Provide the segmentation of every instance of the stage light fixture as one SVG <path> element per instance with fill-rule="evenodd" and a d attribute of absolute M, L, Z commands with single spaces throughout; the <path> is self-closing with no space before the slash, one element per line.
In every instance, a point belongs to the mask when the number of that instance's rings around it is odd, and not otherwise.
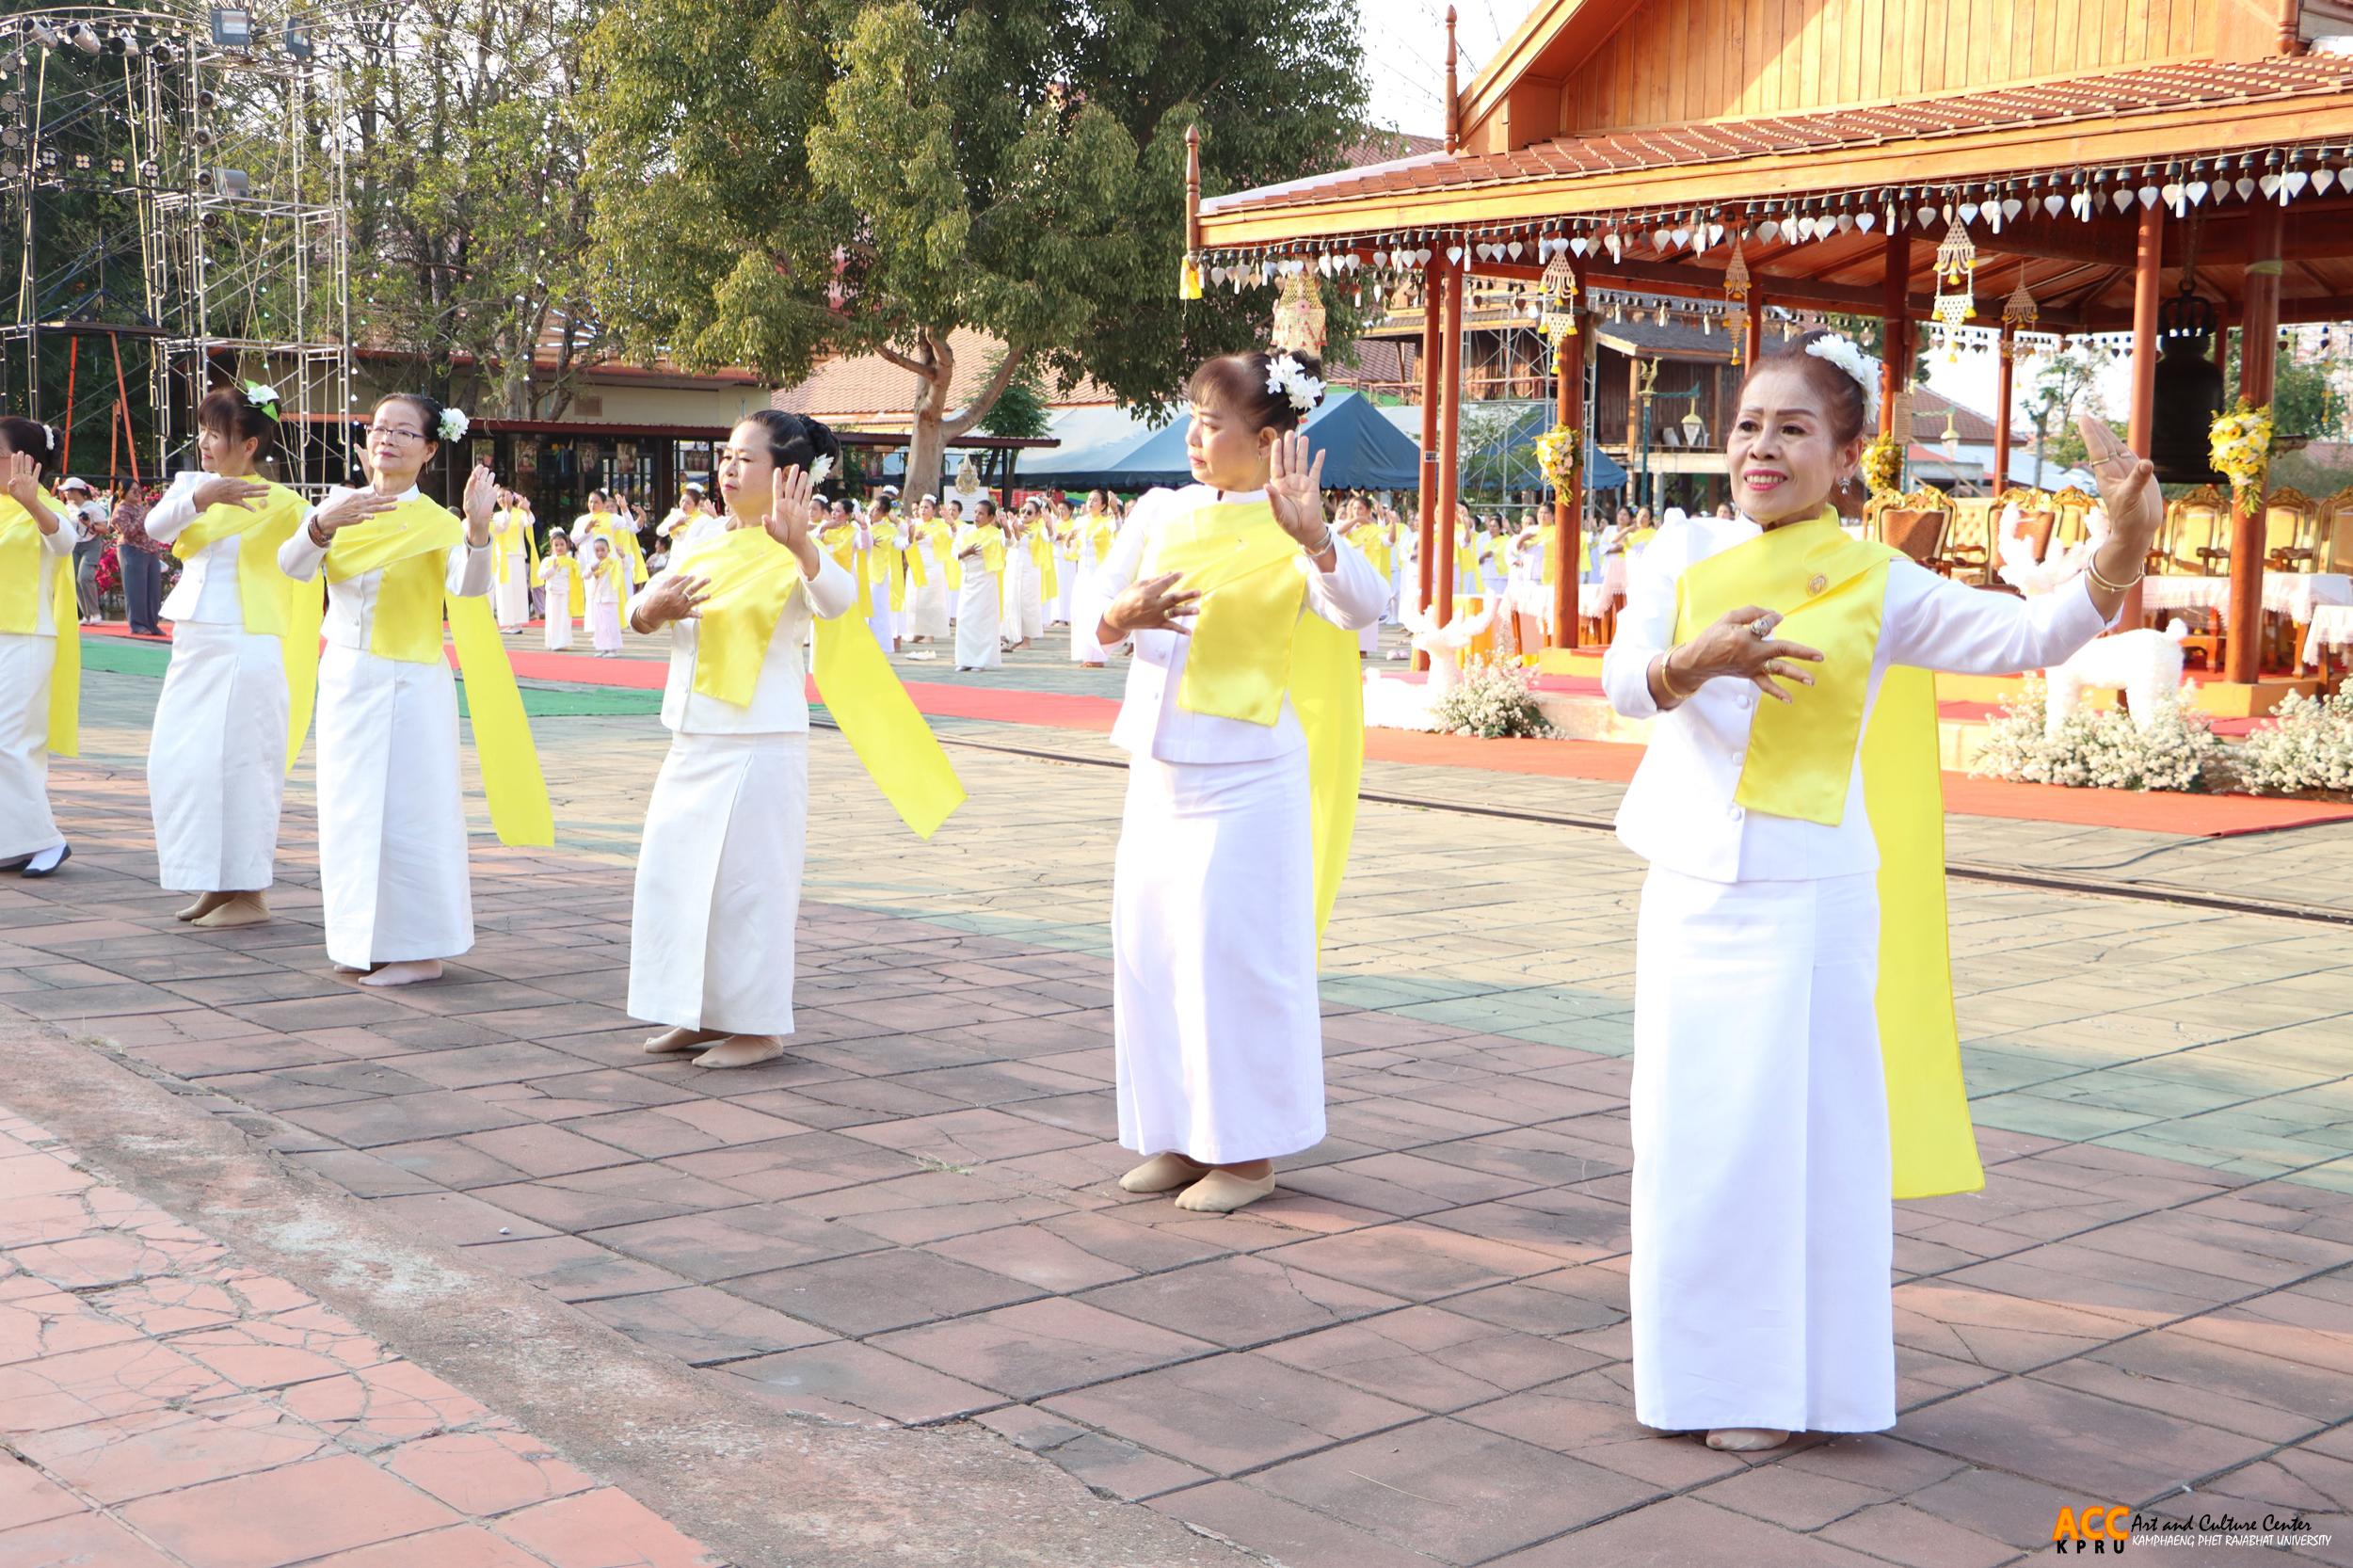
<path fill-rule="evenodd" d="M 244 170 L 216 167 L 212 173 L 216 193 L 223 197 L 243 198 L 250 195 L 250 183 L 248 173 Z"/>
<path fill-rule="evenodd" d="M 67 41 L 85 54 L 95 56 L 102 52 L 104 44 L 97 31 L 87 23 L 75 23 L 69 27 L 66 36 Z"/>
<path fill-rule="evenodd" d="M 213 7 L 209 13 L 213 42 L 218 47 L 242 49 L 250 48 L 254 41 L 253 17 L 250 8 L 240 7 Z"/>
<path fill-rule="evenodd" d="M 136 34 L 127 28 L 118 30 L 106 38 L 105 42 L 108 51 L 119 57 L 129 58 L 138 56 L 142 52 L 142 46 Z"/>
<path fill-rule="evenodd" d="M 296 60 L 309 61 L 313 57 L 314 50 L 310 25 L 290 17 L 284 24 L 281 42 L 286 55 Z"/>

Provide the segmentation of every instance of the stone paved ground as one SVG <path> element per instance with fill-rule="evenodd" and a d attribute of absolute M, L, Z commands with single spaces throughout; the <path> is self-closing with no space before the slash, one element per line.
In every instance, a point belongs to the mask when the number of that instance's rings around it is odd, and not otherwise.
<path fill-rule="evenodd" d="M 1652 1562 L 1996 1564 L 2046 1545 L 2059 1508 L 2115 1503 L 2164 1513 L 2297 1512 L 2336 1538 L 2312 1560 L 2353 1560 L 2353 943 L 2326 925 L 1955 882 L 1961 1016 L 1991 1181 L 1985 1193 L 1901 1207 L 1897 1258 L 1902 1420 L 1893 1434 L 1809 1443 L 1750 1461 L 1646 1432 L 1631 1420 L 1625 1306 L 1625 1094 L 1637 865 L 1600 832 L 1369 805 L 1324 957 L 1332 1138 L 1288 1166 L 1282 1196 L 1232 1219 L 1193 1218 L 1113 1188 L 1104 917 L 1121 781 L 1114 770 L 958 747 L 973 802 L 928 846 L 903 834 L 833 735 L 815 744 L 799 1032 L 786 1060 L 729 1075 L 642 1057 L 624 997 L 630 858 L 663 737 L 647 717 L 542 720 L 564 843 L 534 855 L 476 844 L 477 949 L 441 986 L 366 994 L 329 975 L 318 944 L 307 763 L 291 794 L 277 924 L 248 934 L 186 934 L 154 888 L 138 757 L 155 682 L 93 675 L 85 762 L 59 767 L 58 800 L 78 844 L 70 875 L 0 890 L 0 1016 L 60 1029 L 128 1062 L 393 1217 L 784 1413 L 864 1425 L 978 1422 L 1088 1482 L 1299 1567 Z M 2353 884 L 2353 831 L 2327 828 L 2239 842 L 2235 851 L 1959 822 L 1955 854 L 2089 862 L 2154 851 L 2205 888 L 2288 898 L 2287 876 L 2338 891 Z M 1375 766 L 1368 789 L 1607 815 L 1610 787 Z M 943 724 L 953 737 L 1094 755 L 1091 735 Z"/>

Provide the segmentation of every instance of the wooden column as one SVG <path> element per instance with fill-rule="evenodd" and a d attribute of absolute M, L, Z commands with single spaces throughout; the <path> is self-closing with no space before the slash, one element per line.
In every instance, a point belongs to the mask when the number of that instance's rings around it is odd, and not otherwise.
<path fill-rule="evenodd" d="M 1896 401 L 1910 382 L 1909 327 L 1906 311 L 1910 243 L 1902 230 L 1902 213 L 1888 227 L 1883 250 L 1883 286 L 1882 291 L 1883 357 L 1879 434 L 1884 436 L 1894 429 Z"/>
<path fill-rule="evenodd" d="M 2240 331 L 2240 395 L 2259 408 L 2269 405 L 2273 396 L 2280 305 L 2283 210 L 2272 200 L 2259 200 L 2249 207 L 2249 245 Z M 2262 654 L 2262 584 L 2265 541 L 2265 484 L 2249 500 L 2233 499 L 2228 631 L 2224 676 L 2232 683 L 2251 684 L 2260 680 Z"/>
<path fill-rule="evenodd" d="M 1743 348 L 1743 375 L 1752 373 L 1763 354 L 1765 300 L 1762 290 L 1753 285 L 1749 294 Z"/>
<path fill-rule="evenodd" d="M 2009 486 L 2014 382 L 2013 356 L 2015 345 L 2013 329 L 2006 324 L 2001 330 L 1998 352 L 1993 445 L 1991 462 L 1991 491 L 1996 502 L 1995 516 L 1999 516 L 1999 499 Z M 2039 487 L 2040 474 L 2034 480 Z"/>
<path fill-rule="evenodd" d="M 2134 452 L 2147 456 L 2153 441 L 2157 352 L 2156 330 L 2160 298 L 2160 273 L 2162 261 L 2164 205 L 2160 203 L 2144 208 L 2139 215 L 2136 257 L 2131 394 L 2126 442 Z M 2139 628 L 2142 613 L 2142 589 L 2137 583 L 2126 593 L 2117 624 L 2121 631 Z"/>
<path fill-rule="evenodd" d="M 1435 276 L 1424 281 L 1424 325 L 1421 348 L 1421 457 L 1417 495 L 1417 607 L 1426 613 L 1433 603 L 1434 528 L 1437 504 L 1438 424 L 1443 359 L 1441 326 L 1443 282 Z M 1417 671 L 1428 668 L 1427 654 L 1416 648 L 1410 666 Z"/>
<path fill-rule="evenodd" d="M 1643 502 L 1641 488 L 1647 477 L 1646 465 L 1642 464 L 1643 448 L 1641 368 L 1638 355 L 1628 354 L 1627 359 L 1628 383 L 1626 439 L 1626 460 L 1624 466 L 1627 476 L 1623 491 L 1622 504 L 1631 511 Z"/>
<path fill-rule="evenodd" d="M 1442 627 L 1452 619 L 1455 575 L 1454 558 L 1455 522 L 1460 492 L 1460 429 L 1463 389 L 1463 329 L 1465 275 L 1462 261 L 1449 261 L 1442 275 L 1445 286 L 1441 348 L 1443 360 L 1434 548 L 1433 552 L 1437 623 Z"/>
<path fill-rule="evenodd" d="M 1582 466 L 1573 483 L 1556 491 L 1552 560 L 1555 564 L 1552 646 L 1575 649 L 1578 634 L 1578 542 L 1581 536 Z M 1584 348 L 1581 329 L 1570 333 L 1562 342 L 1557 370 L 1557 423 L 1571 429 L 1577 459 L 1582 463 Z"/>

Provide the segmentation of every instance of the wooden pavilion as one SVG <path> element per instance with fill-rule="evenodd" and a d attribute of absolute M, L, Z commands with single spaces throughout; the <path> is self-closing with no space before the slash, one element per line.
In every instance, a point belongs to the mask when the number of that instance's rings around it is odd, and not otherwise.
<path fill-rule="evenodd" d="M 1243 286 L 1290 274 L 1424 291 L 1423 600 L 1450 614 L 1450 529 L 1457 488 L 1464 297 L 1474 278 L 1551 283 L 1560 346 L 1557 391 L 1562 423 L 1580 424 L 1582 319 L 1599 294 L 1641 295 L 1719 312 L 1753 353 L 1766 308 L 1878 317 L 1886 345 L 1881 435 L 1897 434 L 1914 354 L 1936 339 L 1998 330 L 2003 360 L 1994 453 L 2008 455 L 2011 352 L 2023 334 L 2130 334 L 2132 441 L 2147 451 L 2157 414 L 2159 318 L 2179 294 L 2201 296 L 2241 342 L 2239 393 L 2268 405 L 2281 324 L 2353 318 L 2353 59 L 2314 37 L 2353 27 L 2337 0 L 1540 0 L 1483 70 L 1458 89 L 1450 10 L 1446 55 L 1448 133 L 1443 150 L 1203 200 L 1193 171 L 1188 266 L 1200 287 Z M 2266 518 L 2260 491 L 2238 501 L 2228 532 L 2228 625 L 2260 625 Z M 2262 636 L 2233 636 L 2210 707 L 2266 712 L 2287 685 L 2264 680 Z M 1557 586 L 1556 639 L 1573 643 L 1577 620 L 1568 572 Z M 1556 499 L 1564 545 L 1579 507 L 1574 484 Z"/>

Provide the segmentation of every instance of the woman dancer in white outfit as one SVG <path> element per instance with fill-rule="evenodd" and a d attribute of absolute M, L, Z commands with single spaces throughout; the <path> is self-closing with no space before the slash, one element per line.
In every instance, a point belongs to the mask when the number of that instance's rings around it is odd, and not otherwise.
<path fill-rule="evenodd" d="M 79 692 L 56 692 L 56 681 L 78 679 L 78 663 L 58 670 L 59 637 L 78 639 L 78 606 L 72 555 L 80 535 L 68 508 L 41 488 L 40 474 L 55 455 L 55 437 L 43 424 L 13 415 L 0 420 L 0 868 L 38 878 L 52 874 L 72 852 L 53 817 L 46 790 L 53 725 L 53 699 L 76 704 Z M 65 613 L 60 626 L 58 593 L 62 571 Z"/>
<path fill-rule="evenodd" d="M 1874 1432 L 1896 1421 L 1891 1291 L 1892 1193 L 1957 1191 L 1980 1183 L 1950 1029 L 1949 981 L 1880 992 L 1881 898 L 1897 928 L 1914 932 L 1922 850 L 1929 877 L 1942 874 L 1941 813 L 1934 808 L 1934 696 L 1920 670 L 2006 672 L 2060 662 L 2115 616 L 2163 514 L 2152 471 L 2094 420 L 2082 423 L 2114 529 L 2085 581 L 2030 600 L 1960 586 L 1881 548 L 1847 540 L 1827 500 L 1858 465 L 1877 389 L 1875 369 L 1848 340 L 1813 333 L 1751 371 L 1728 440 L 1728 469 L 1744 516 L 1662 531 L 1635 566 L 1603 681 L 1618 712 L 1658 722 L 1617 819 L 1620 838 L 1651 864 L 1639 913 L 1634 1072 L 1631 1301 L 1637 1418 L 1657 1429 L 1706 1432 L 1709 1447 L 1743 1450 L 1775 1447 L 1792 1431 Z M 1916 726 L 1925 824 L 1867 781 L 1857 755 L 1882 757 L 1881 731 L 1863 741 L 1876 704 Z M 1880 1012 L 1926 1000 L 1933 1028 L 1899 1027 L 1881 1049 Z M 1921 1065 L 1938 1030 L 1945 1077 Z M 1943 954 L 1941 889 L 1927 914 Z M 1918 946 L 1888 950 L 1910 975 Z M 1883 850 L 1897 874 L 1882 888 L 1877 875 Z"/>
<path fill-rule="evenodd" d="M 983 499 L 975 504 L 973 522 L 958 530 L 952 547 L 960 566 L 961 578 L 955 631 L 956 668 L 960 671 L 1000 666 L 1003 662 L 1000 630 L 1003 590 L 1000 584 L 1016 549 L 1004 537 L 994 501 Z"/>
<path fill-rule="evenodd" d="M 946 579 L 952 530 L 942 525 L 936 498 L 927 494 L 920 499 L 907 543 L 911 568 L 920 564 L 922 582 L 914 582 L 915 571 L 910 568 L 905 611 L 907 644 L 920 644 L 945 639 L 949 634 L 949 588 Z"/>
<path fill-rule="evenodd" d="M 294 585 L 278 568 L 278 552 L 302 523 L 306 506 L 294 490 L 256 478 L 257 464 L 276 444 L 277 399 L 271 389 L 252 386 L 209 392 L 198 409 L 200 472 L 183 472 L 148 515 L 147 531 L 184 560 L 183 576 L 160 613 L 174 624 L 170 660 L 151 733 L 148 777 L 162 887 L 200 895 L 176 917 L 206 928 L 243 926 L 267 920 L 290 727 L 289 636 L 312 642 L 293 648 L 307 699 L 315 667 L 316 610 L 297 616 Z"/>
<path fill-rule="evenodd" d="M 499 509 L 493 515 L 492 525 L 495 576 L 493 609 L 502 632 L 512 633 L 522 630 L 530 618 L 530 596 L 534 579 L 536 542 L 532 536 L 533 520 L 513 491 L 500 490 Z"/>
<path fill-rule="evenodd" d="M 1114 1047 L 1120 1143 L 1149 1157 L 1121 1180 L 1130 1192 L 1181 1191 L 1180 1208 L 1229 1212 L 1273 1191 L 1273 1160 L 1315 1145 L 1326 1131 L 1316 956 L 1321 915 L 1339 862 L 1316 855 L 1319 837 L 1344 860 L 1345 827 L 1332 840 L 1311 788 L 1341 766 L 1350 808 L 1362 754 L 1361 683 L 1353 632 L 1377 619 L 1385 591 L 1377 572 L 1330 529 L 1300 421 L 1322 394 L 1313 357 L 1241 354 L 1211 360 L 1193 376 L 1188 456 L 1198 484 L 1142 497 L 1082 605 L 1105 648 L 1136 642 L 1112 743 L 1130 752 L 1128 789 L 1113 881 Z"/>
<path fill-rule="evenodd" d="M 463 438 L 463 417 L 424 394 L 397 394 L 378 403 L 366 436 L 368 488 L 332 490 L 279 552 L 286 574 L 307 584 L 324 568 L 331 585 L 319 673 L 317 784 L 321 880 L 328 956 L 345 973 L 366 972 L 361 984 L 386 986 L 440 979 L 443 960 L 469 952 L 474 937 L 454 678 L 443 652 L 443 595 L 480 600 L 491 586 L 490 521 L 495 487 L 489 470 L 477 466 L 465 488 L 463 524 L 417 490 L 418 478 L 444 440 Z M 520 738 L 531 777 L 497 776 L 513 760 L 488 756 L 493 724 L 488 685 L 469 662 L 469 696 L 486 781 L 494 792 L 510 782 L 544 792 L 526 728 Z M 492 625 L 489 647 L 504 672 L 504 654 Z"/>

